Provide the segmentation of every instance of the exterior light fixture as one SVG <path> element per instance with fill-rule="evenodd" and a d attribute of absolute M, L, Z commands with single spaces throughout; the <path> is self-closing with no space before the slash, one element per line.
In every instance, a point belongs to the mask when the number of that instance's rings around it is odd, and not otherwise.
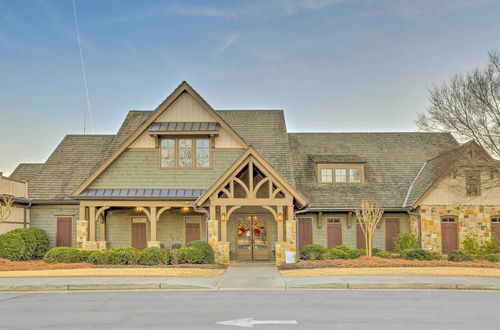
<path fill-rule="evenodd" d="M 138 213 L 142 212 L 142 208 L 140 207 L 136 207 L 135 210 L 136 213 Z"/>
<path fill-rule="evenodd" d="M 282 213 L 278 213 L 277 218 L 278 221 L 282 221 L 283 219 L 283 214 Z"/>
<path fill-rule="evenodd" d="M 189 212 L 189 209 L 188 202 L 185 202 L 185 204 L 182 208 L 181 211 L 185 213 Z"/>
<path fill-rule="evenodd" d="M 227 219 L 227 217 L 225 213 L 222 213 L 221 215 L 221 219 L 222 221 L 226 221 Z"/>

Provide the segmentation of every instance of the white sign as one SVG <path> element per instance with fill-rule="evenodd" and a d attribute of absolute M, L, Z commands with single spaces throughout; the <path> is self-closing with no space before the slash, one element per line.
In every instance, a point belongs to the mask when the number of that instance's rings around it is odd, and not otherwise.
<path fill-rule="evenodd" d="M 255 320 L 252 318 L 244 318 L 240 319 L 232 320 L 216 322 L 216 324 L 223 325 L 252 328 L 254 325 L 271 324 L 297 324 L 299 323 L 295 320 Z"/>
<path fill-rule="evenodd" d="M 285 263 L 296 263 L 296 252 L 288 250 L 285 250 Z"/>

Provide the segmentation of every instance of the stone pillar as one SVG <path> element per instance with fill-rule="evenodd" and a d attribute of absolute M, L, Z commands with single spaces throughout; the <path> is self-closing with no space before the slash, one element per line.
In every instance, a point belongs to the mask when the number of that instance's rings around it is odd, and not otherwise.
<path fill-rule="evenodd" d="M 215 254 L 216 263 L 224 264 L 228 265 L 230 262 L 230 255 L 229 242 L 225 241 L 219 241 L 217 244 L 217 251 Z"/>
<path fill-rule="evenodd" d="M 296 233 L 297 221 L 295 220 L 287 220 L 286 223 L 286 250 L 290 253 L 294 254 L 294 258 L 296 262 L 297 259 L 297 246 Z M 286 260 L 286 256 L 285 254 L 285 258 Z"/>
<path fill-rule="evenodd" d="M 217 220 L 209 220 L 207 221 L 208 231 L 208 238 L 207 240 L 214 250 L 214 252 L 217 247 L 217 242 L 219 241 L 218 230 L 218 225 L 219 221 Z"/>
<path fill-rule="evenodd" d="M 76 230 L 77 234 L 76 235 L 77 243 L 76 247 L 79 249 L 84 249 L 86 245 L 87 241 L 87 235 L 88 221 L 84 219 L 81 219 L 76 221 Z"/>

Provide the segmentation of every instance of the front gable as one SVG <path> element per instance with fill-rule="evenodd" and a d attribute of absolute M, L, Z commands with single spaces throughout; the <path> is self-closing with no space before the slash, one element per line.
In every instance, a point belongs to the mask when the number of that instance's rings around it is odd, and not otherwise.
<path fill-rule="evenodd" d="M 500 163 L 494 159 L 479 145 L 475 142 L 471 141 L 458 148 L 450 163 L 442 169 L 438 177 L 413 205 L 413 207 L 420 205 L 500 205 Z M 478 190 L 477 193 L 470 189 L 471 185 L 471 177 L 473 180 L 475 175 L 478 181 L 477 185 Z"/>
<path fill-rule="evenodd" d="M 229 167 L 247 146 L 246 142 L 208 105 L 188 83 L 182 82 L 179 86 L 115 151 L 73 192 L 73 196 L 77 196 L 86 189 L 131 188 L 141 189 L 160 188 L 184 188 L 203 189 L 210 184 L 225 170 Z M 218 129 L 211 136 L 211 153 L 213 163 L 209 169 L 194 169 L 166 170 L 159 167 L 159 152 L 157 135 L 151 133 L 151 125 L 163 127 L 167 123 L 182 123 L 190 124 L 211 123 L 217 125 Z M 187 185 L 191 187 L 176 187 L 180 185 Z M 194 187 L 197 183 L 201 186 Z"/>

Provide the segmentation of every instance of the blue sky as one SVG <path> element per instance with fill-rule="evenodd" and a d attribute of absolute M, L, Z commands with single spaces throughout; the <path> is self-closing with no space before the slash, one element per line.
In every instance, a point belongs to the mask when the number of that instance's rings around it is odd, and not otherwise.
<path fill-rule="evenodd" d="M 187 80 L 215 109 L 285 109 L 289 131 L 414 131 L 416 114 L 426 108 L 428 88 L 447 79 L 452 73 L 469 70 L 486 62 L 488 49 L 500 49 L 500 1 L 474 0 L 431 0 L 411 1 L 383 0 L 170 1 L 76 0 L 92 113 L 91 133 L 114 134 L 129 109 L 153 109 L 183 80 Z M 82 133 L 86 104 L 71 0 L 0 0 L 0 171 L 11 172 L 19 162 L 43 162 L 65 135 Z"/>

